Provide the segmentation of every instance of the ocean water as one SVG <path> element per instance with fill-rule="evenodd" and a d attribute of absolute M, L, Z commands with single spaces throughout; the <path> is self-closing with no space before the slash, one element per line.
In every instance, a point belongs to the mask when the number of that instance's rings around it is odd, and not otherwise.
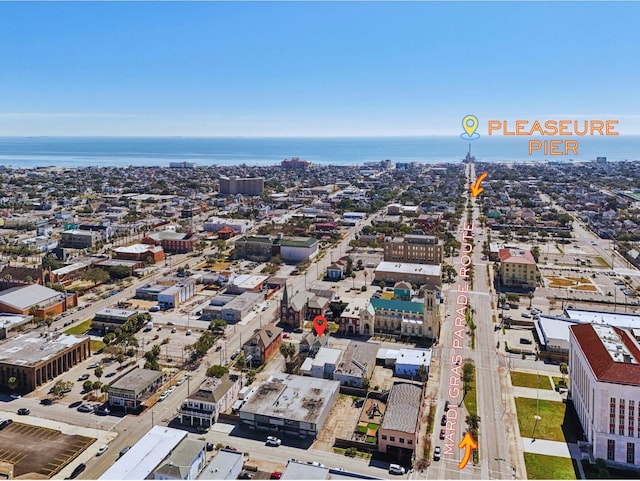
<path fill-rule="evenodd" d="M 457 136 L 426 136 L 420 137 L 262 138 L 241 137 L 227 138 L 198 138 L 176 137 L 141 138 L 89 137 L 42 137 L 0 138 L 0 165 L 21 168 L 30 168 L 42 166 L 79 167 L 98 166 L 168 166 L 171 161 L 193 161 L 198 165 L 276 165 L 286 158 L 299 157 L 317 164 L 331 165 L 355 165 L 370 161 L 390 160 L 394 162 L 415 162 L 424 163 L 459 162 L 465 155 L 470 144 Z M 492 161 L 496 162 L 552 160 L 569 161 L 588 161 L 602 155 L 611 161 L 634 160 L 640 159 L 640 136 L 633 136 L 572 138 L 579 141 L 578 155 L 565 156 L 545 155 L 541 152 L 531 156 L 527 153 L 529 137 L 492 137 L 484 136 L 471 142 L 471 151 L 478 161 Z"/>

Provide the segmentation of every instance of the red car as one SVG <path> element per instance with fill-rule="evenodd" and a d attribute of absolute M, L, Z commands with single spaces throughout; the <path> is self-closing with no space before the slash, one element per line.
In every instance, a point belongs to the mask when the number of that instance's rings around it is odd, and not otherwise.
<path fill-rule="evenodd" d="M 291 337 L 289 333 L 284 333 L 283 336 L 283 338 L 288 339 Z"/>
<path fill-rule="evenodd" d="M 439 435 L 440 440 L 444 440 L 445 438 L 445 429 L 441 429 Z"/>
<path fill-rule="evenodd" d="M 270 479 L 280 479 L 282 474 L 281 472 L 272 472 L 270 476 Z"/>

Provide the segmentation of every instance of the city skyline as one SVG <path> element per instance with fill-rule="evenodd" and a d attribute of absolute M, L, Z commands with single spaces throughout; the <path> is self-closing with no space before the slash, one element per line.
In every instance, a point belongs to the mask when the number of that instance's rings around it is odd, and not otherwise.
<path fill-rule="evenodd" d="M 301 137 L 458 135 L 461 131 L 461 118 L 470 113 L 480 118 L 479 134 L 486 134 L 486 119 L 618 119 L 620 135 L 640 135 L 639 102 L 629 79 L 637 78 L 639 69 L 634 50 L 640 39 L 635 23 L 640 8 L 637 4 L 581 2 L 556 3 L 288 3 L 92 3 L 43 2 L 0 4 L 0 52 L 3 65 L 0 86 L 6 94 L 0 109 L 0 130 L 3 136 L 86 136 Z"/>

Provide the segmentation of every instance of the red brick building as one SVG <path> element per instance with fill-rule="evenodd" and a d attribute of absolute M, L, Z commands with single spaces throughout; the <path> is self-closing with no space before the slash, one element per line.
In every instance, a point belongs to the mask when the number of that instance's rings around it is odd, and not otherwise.
<path fill-rule="evenodd" d="M 146 244 L 134 244 L 129 246 L 116 248 L 112 250 L 114 259 L 135 261 L 153 263 L 159 262 L 165 259 L 164 250 L 161 246 L 158 246 Z"/>

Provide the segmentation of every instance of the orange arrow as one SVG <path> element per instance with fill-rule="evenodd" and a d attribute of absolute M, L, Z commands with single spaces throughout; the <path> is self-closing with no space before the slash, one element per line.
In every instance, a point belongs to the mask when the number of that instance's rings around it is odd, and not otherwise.
<path fill-rule="evenodd" d="M 459 448 L 464 448 L 465 452 L 462 459 L 457 467 L 461 470 L 466 466 L 471 456 L 473 449 L 476 449 L 478 447 L 477 443 L 473 438 L 469 432 L 466 432 L 462 441 L 458 445 Z"/>
<path fill-rule="evenodd" d="M 489 175 L 485 172 L 480 175 L 476 180 L 475 184 L 470 184 L 470 188 L 472 195 L 474 198 L 478 196 L 484 189 L 480 186 L 481 182 Z"/>

